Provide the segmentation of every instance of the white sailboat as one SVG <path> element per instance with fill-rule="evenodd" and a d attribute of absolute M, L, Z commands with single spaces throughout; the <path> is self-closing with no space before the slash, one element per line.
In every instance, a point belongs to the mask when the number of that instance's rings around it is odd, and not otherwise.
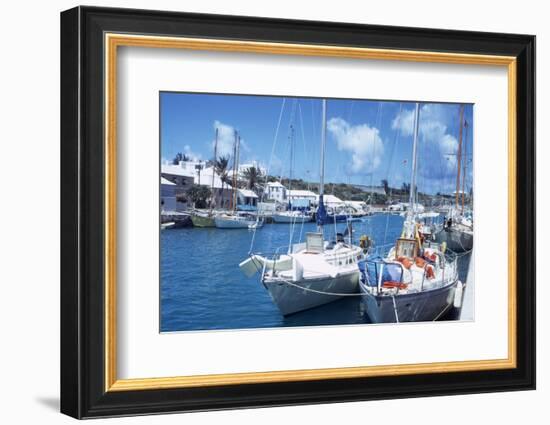
<path fill-rule="evenodd" d="M 306 212 L 296 210 L 294 211 L 283 211 L 275 213 L 272 216 L 274 222 L 277 223 L 298 223 L 298 224 L 302 223 L 311 222 L 313 219 L 313 215 Z"/>
<path fill-rule="evenodd" d="M 237 179 L 239 158 L 240 138 L 235 130 L 235 138 L 233 150 L 233 179 L 232 183 L 233 191 L 231 205 L 232 203 L 232 213 L 220 214 L 214 217 L 215 226 L 218 228 L 229 229 L 249 229 L 258 228 L 263 225 L 263 220 L 260 219 L 259 216 L 248 213 L 236 213 L 237 203 Z"/>
<path fill-rule="evenodd" d="M 437 242 L 445 242 L 448 248 L 457 253 L 467 252 L 472 250 L 474 237 L 473 223 L 471 217 L 467 217 L 465 211 L 465 191 L 466 169 L 466 157 L 461 171 L 461 165 L 463 158 L 462 150 L 463 142 L 463 127 L 467 128 L 467 124 L 464 120 L 464 108 L 461 104 L 460 108 L 459 129 L 459 140 L 457 156 L 457 172 L 455 196 L 455 206 L 450 208 L 447 214 L 441 230 L 437 233 L 436 238 Z M 462 171 L 462 190 L 460 190 L 461 178 Z M 461 198 L 461 206 L 459 206 L 459 198 Z"/>
<path fill-rule="evenodd" d="M 313 220 L 313 215 L 300 210 L 293 210 L 292 203 L 290 197 L 290 193 L 292 193 L 292 174 L 294 162 L 294 127 L 290 124 L 290 158 L 289 165 L 290 163 L 288 182 L 288 192 L 289 196 L 288 205 L 288 210 L 276 212 L 272 215 L 272 218 L 275 223 L 294 223 L 299 224 L 309 222 Z"/>
<path fill-rule="evenodd" d="M 228 229 L 257 228 L 263 226 L 263 220 L 258 219 L 257 217 L 250 214 L 220 214 L 214 218 L 216 227 Z"/>
<path fill-rule="evenodd" d="M 249 258 L 240 263 L 241 270 L 250 277 L 258 271 L 261 275 L 261 282 L 282 314 L 287 315 L 329 303 L 349 294 L 357 292 L 360 274 L 358 266 L 358 261 L 363 258 L 363 251 L 360 247 L 352 245 L 350 241 L 345 241 L 343 236 L 339 236 L 334 242 L 325 240 L 323 232 L 323 225 L 326 213 L 323 201 L 324 181 L 324 158 L 326 138 L 326 100 L 322 100 L 321 156 L 319 209 L 317 214 L 318 226 L 317 232 L 307 233 L 305 243 L 290 245 L 287 254 L 276 253 L 271 256 L 252 253 Z"/>
<path fill-rule="evenodd" d="M 402 234 L 386 256 L 372 256 L 360 263 L 362 274 L 360 287 L 367 314 L 373 323 L 403 322 L 436 320 L 453 306 L 459 307 L 462 301 L 463 285 L 458 279 L 457 256 L 445 255 L 445 246 L 426 240 L 422 236 L 414 207 L 414 197 L 416 186 L 416 162 L 418 133 L 419 107 L 417 102 L 415 110 L 413 156 L 410 195 L 410 203 Z"/>

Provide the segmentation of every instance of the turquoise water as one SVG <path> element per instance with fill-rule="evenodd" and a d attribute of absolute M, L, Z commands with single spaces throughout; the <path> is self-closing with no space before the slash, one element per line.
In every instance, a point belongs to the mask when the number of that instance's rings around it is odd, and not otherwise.
<path fill-rule="evenodd" d="M 191 228 L 161 231 L 161 283 L 160 288 L 161 332 L 224 329 L 235 329 L 368 323 L 368 319 L 360 302 L 360 297 L 351 297 L 286 317 L 281 315 L 261 283 L 258 275 L 247 279 L 238 268 L 238 264 L 247 258 L 254 232 L 247 229 Z M 365 218 L 353 224 L 354 238 L 364 234 L 374 238 L 376 244 L 393 243 L 400 234 L 403 220 L 400 216 L 379 214 Z M 267 224 L 255 232 L 253 251 L 271 253 L 280 247 L 287 247 L 289 243 L 290 228 L 288 224 Z M 293 242 L 298 242 L 301 234 L 317 229 L 313 222 L 295 226 Z M 334 225 L 325 226 L 325 235 L 334 235 Z M 346 225 L 339 222 L 335 231 L 344 232 Z"/>

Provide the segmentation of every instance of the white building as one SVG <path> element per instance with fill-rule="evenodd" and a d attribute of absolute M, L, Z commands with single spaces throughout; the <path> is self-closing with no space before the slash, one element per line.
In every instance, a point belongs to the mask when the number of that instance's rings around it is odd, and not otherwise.
<path fill-rule="evenodd" d="M 166 163 L 161 165 L 161 176 L 176 185 L 175 189 L 176 195 L 183 194 L 190 188 L 192 184 L 198 184 L 213 188 L 214 204 L 214 208 L 226 208 L 230 205 L 232 188 L 230 184 L 224 184 L 221 179 L 212 166 L 206 168 L 206 162 L 188 161 L 180 161 L 177 165 Z M 190 206 L 185 203 L 177 202 L 177 206 L 176 210 L 183 210 Z"/>
<path fill-rule="evenodd" d="M 161 211 L 172 212 L 176 211 L 176 184 L 168 180 L 163 177 L 160 178 L 161 206 Z"/>
<path fill-rule="evenodd" d="M 339 198 L 331 194 L 324 194 L 323 197 L 324 206 L 334 208 L 345 207 L 345 202 L 343 201 Z M 319 199 L 319 195 L 316 195 L 317 200 L 316 201 L 318 205 Z"/>
<path fill-rule="evenodd" d="M 307 190 L 288 190 L 287 193 L 288 193 L 288 197 L 290 201 L 304 199 L 310 201 L 311 203 L 315 203 L 318 199 L 318 195 L 311 191 Z"/>
<path fill-rule="evenodd" d="M 237 189 L 237 209 L 241 211 L 256 211 L 258 206 L 258 197 L 252 190 L 246 189 Z"/>
<path fill-rule="evenodd" d="M 345 201 L 345 205 L 353 210 L 358 213 L 363 213 L 368 211 L 368 206 L 366 202 L 362 201 Z"/>
<path fill-rule="evenodd" d="M 279 182 L 268 182 L 267 185 L 266 195 L 268 199 L 283 203 L 287 201 L 287 191 L 286 187 Z"/>

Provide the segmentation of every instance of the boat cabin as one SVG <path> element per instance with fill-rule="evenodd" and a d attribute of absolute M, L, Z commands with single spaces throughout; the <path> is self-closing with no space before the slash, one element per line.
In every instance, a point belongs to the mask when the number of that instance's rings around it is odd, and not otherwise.
<path fill-rule="evenodd" d="M 409 239 L 401 238 L 396 240 L 395 255 L 395 259 L 402 257 L 414 259 L 419 255 L 420 248 L 418 240 L 414 239 Z"/>

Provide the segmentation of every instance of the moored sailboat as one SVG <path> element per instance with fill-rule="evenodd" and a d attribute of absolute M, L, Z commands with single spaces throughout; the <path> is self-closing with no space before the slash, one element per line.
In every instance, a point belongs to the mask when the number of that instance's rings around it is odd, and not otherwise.
<path fill-rule="evenodd" d="M 194 227 L 205 228 L 212 227 L 216 227 L 215 220 L 215 215 L 213 211 L 214 197 L 214 193 L 215 173 L 216 175 L 215 166 L 217 156 L 218 134 L 218 128 L 216 128 L 215 134 L 214 153 L 212 169 L 211 194 L 210 207 L 208 212 L 204 211 L 196 210 L 191 211 L 191 220 Z"/>
<path fill-rule="evenodd" d="M 352 245 L 351 240 L 346 241 L 343 235 L 336 235 L 336 240 L 325 240 L 323 228 L 326 218 L 326 210 L 323 202 L 324 180 L 324 156 L 326 140 L 326 100 L 322 100 L 322 109 L 320 187 L 319 205 L 317 213 L 318 231 L 307 233 L 305 243 L 289 244 L 288 251 L 285 255 L 278 252 L 270 256 L 251 253 L 249 258 L 240 263 L 241 270 L 249 277 L 259 271 L 262 284 L 269 293 L 274 303 L 284 316 L 332 302 L 357 291 L 360 276 L 358 262 L 364 256 L 362 247 Z"/>
<path fill-rule="evenodd" d="M 296 210 L 297 211 L 283 211 L 272 214 L 272 218 L 275 223 L 303 223 L 310 222 L 314 219 L 312 215 L 308 213 Z"/>
<path fill-rule="evenodd" d="M 457 156 L 457 172 L 455 196 L 455 206 L 450 208 L 442 227 L 436 235 L 436 240 L 441 243 L 445 242 L 450 250 L 459 253 L 471 251 L 473 247 L 474 235 L 472 218 L 466 217 L 465 211 L 465 191 L 466 169 L 466 159 L 465 157 L 462 171 L 461 166 L 463 159 L 462 147 L 463 143 L 463 127 L 468 125 L 464 120 L 464 109 L 462 104 L 460 108 L 459 129 L 459 140 Z M 462 190 L 460 190 L 461 180 L 461 171 L 462 173 Z M 458 204 L 461 197 L 461 206 Z"/>
<path fill-rule="evenodd" d="M 458 280 L 457 257 L 453 254 L 446 254 L 445 246 L 428 240 L 423 237 L 414 207 L 414 195 L 416 191 L 416 158 L 418 135 L 419 107 L 418 102 L 415 107 L 413 141 L 413 156 L 410 195 L 410 204 L 401 236 L 385 256 L 379 255 L 370 257 L 360 263 L 361 273 L 360 287 L 367 315 L 373 323 L 405 322 L 435 320 L 439 318 L 454 305 L 459 307 L 462 300 L 463 284 Z"/>

